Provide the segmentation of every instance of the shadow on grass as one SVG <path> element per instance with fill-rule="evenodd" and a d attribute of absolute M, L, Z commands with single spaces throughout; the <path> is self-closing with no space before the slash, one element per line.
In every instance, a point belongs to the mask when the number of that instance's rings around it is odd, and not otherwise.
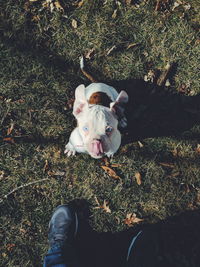
<path fill-rule="evenodd" d="M 157 86 L 138 79 L 129 79 L 131 80 L 114 81 L 109 83 L 119 91 L 123 90 L 127 91 L 129 98 L 129 102 L 126 108 L 126 112 L 128 120 L 128 127 L 123 132 L 123 144 L 128 143 L 145 138 L 152 137 L 179 135 L 183 132 L 192 128 L 192 127 L 200 122 L 200 95 L 194 96 L 187 96 L 173 93 L 165 90 L 165 88 Z M 74 74 L 80 69 L 74 62 L 70 61 L 67 62 L 64 58 L 55 54 L 54 52 L 50 51 L 42 41 L 38 44 L 28 36 L 26 36 L 25 40 L 21 41 L 16 37 L 9 38 L 2 36 L 3 43 L 13 49 L 13 53 L 17 50 L 24 54 L 28 54 L 41 63 L 47 68 L 51 68 L 62 73 L 72 75 L 71 80 L 76 79 L 75 84 L 81 83 L 80 77 L 74 77 L 71 73 L 72 69 Z M 39 133 L 31 136 L 19 138 L 16 141 L 43 143 L 49 143 L 65 139 L 64 136 L 45 138 Z M 199 133 L 194 133 L 191 138 L 199 138 Z M 172 78 L 174 74 L 171 74 Z"/>
<path fill-rule="evenodd" d="M 181 266 L 182 267 L 186 266 L 195 267 L 200 266 L 199 250 L 200 246 L 200 229 L 199 225 L 200 217 L 200 210 L 191 211 L 187 211 L 179 215 L 172 217 L 153 225 L 139 225 L 122 232 L 114 233 L 109 232 L 103 233 L 98 233 L 91 229 L 88 222 L 87 217 L 89 213 L 87 209 L 88 208 L 87 202 L 79 200 L 79 207 L 85 207 L 83 212 L 79 210 L 78 213 L 81 218 L 80 221 L 79 233 L 77 239 L 77 248 L 79 252 L 82 265 L 80 266 L 95 267 L 110 267 L 114 266 L 117 267 L 124 266 L 127 255 L 128 248 L 132 239 L 140 230 L 156 234 L 158 239 L 159 255 L 161 262 L 159 267 Z M 84 213 L 87 210 L 86 215 L 84 219 Z"/>
<path fill-rule="evenodd" d="M 177 136 L 187 130 L 190 130 L 192 127 L 200 122 L 200 95 L 194 96 L 188 96 L 177 94 L 167 91 L 163 87 L 159 87 L 153 84 L 148 83 L 142 80 L 131 79 L 131 80 L 111 82 L 114 87 L 119 90 L 125 90 L 129 96 L 129 102 L 126 108 L 126 112 L 128 120 L 128 127 L 124 131 L 124 144 L 129 143 L 141 139 L 151 137 L 171 136 L 173 135 Z M 193 134 L 192 138 L 198 138 L 200 133 Z"/>

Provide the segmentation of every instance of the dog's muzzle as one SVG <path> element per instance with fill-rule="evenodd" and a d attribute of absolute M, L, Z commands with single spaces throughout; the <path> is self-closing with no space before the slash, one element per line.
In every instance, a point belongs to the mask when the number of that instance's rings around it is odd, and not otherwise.
<path fill-rule="evenodd" d="M 102 146 L 102 141 L 99 139 L 94 139 L 91 144 L 90 149 L 90 151 L 91 155 L 95 157 L 99 157 L 103 155 L 104 153 L 103 144 Z"/>

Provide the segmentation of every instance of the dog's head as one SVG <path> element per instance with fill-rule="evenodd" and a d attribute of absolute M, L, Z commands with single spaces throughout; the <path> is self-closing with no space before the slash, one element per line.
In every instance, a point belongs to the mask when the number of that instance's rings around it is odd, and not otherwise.
<path fill-rule="evenodd" d="M 87 100 L 85 96 L 85 85 L 81 85 L 76 89 L 75 96 L 75 101 L 73 109 L 73 113 L 77 120 L 78 124 L 79 132 L 82 138 L 86 151 L 94 158 L 100 158 L 106 155 L 109 156 L 113 155 L 118 149 L 121 143 L 121 135 L 118 129 L 118 117 L 116 112 L 120 109 L 120 104 L 128 102 L 128 97 L 125 91 L 121 91 L 117 98 L 115 102 L 110 102 L 110 107 L 106 107 L 101 105 L 90 105 Z"/>

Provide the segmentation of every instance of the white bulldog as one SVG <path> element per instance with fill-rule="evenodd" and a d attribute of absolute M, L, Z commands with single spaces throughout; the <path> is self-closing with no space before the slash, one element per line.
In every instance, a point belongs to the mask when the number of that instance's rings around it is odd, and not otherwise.
<path fill-rule="evenodd" d="M 77 127 L 73 131 L 70 136 L 68 144 L 65 147 L 65 152 L 68 156 L 75 155 L 76 152 L 83 153 L 87 153 L 96 159 L 106 156 L 111 157 L 118 149 L 121 143 L 121 135 L 118 129 L 118 125 L 123 128 L 126 127 L 127 123 L 123 113 L 124 109 L 123 104 L 128 102 L 128 96 L 126 92 L 122 90 L 119 95 L 114 88 L 103 83 L 92 83 L 86 87 L 82 84 L 77 87 L 75 93 L 75 100 L 73 108 L 73 114 L 77 120 Z"/>

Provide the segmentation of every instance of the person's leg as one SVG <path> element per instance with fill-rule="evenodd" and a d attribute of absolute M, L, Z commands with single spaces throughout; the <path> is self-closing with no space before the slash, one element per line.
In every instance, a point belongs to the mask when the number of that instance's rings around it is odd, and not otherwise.
<path fill-rule="evenodd" d="M 127 255 L 126 263 L 126 267 L 153 267 L 162 266 L 162 258 L 160 257 L 160 253 L 159 240 L 157 232 L 154 231 L 148 230 L 138 232 L 138 234 L 133 237 L 130 244 Z"/>
<path fill-rule="evenodd" d="M 52 216 L 49 225 L 49 232 L 48 236 L 49 242 L 50 247 L 47 254 L 44 259 L 44 267 L 77 267 L 77 257 L 76 252 L 74 246 L 74 239 L 76 235 L 78 227 L 78 222 L 77 215 L 73 208 L 67 205 L 62 205 L 57 207 Z"/>

